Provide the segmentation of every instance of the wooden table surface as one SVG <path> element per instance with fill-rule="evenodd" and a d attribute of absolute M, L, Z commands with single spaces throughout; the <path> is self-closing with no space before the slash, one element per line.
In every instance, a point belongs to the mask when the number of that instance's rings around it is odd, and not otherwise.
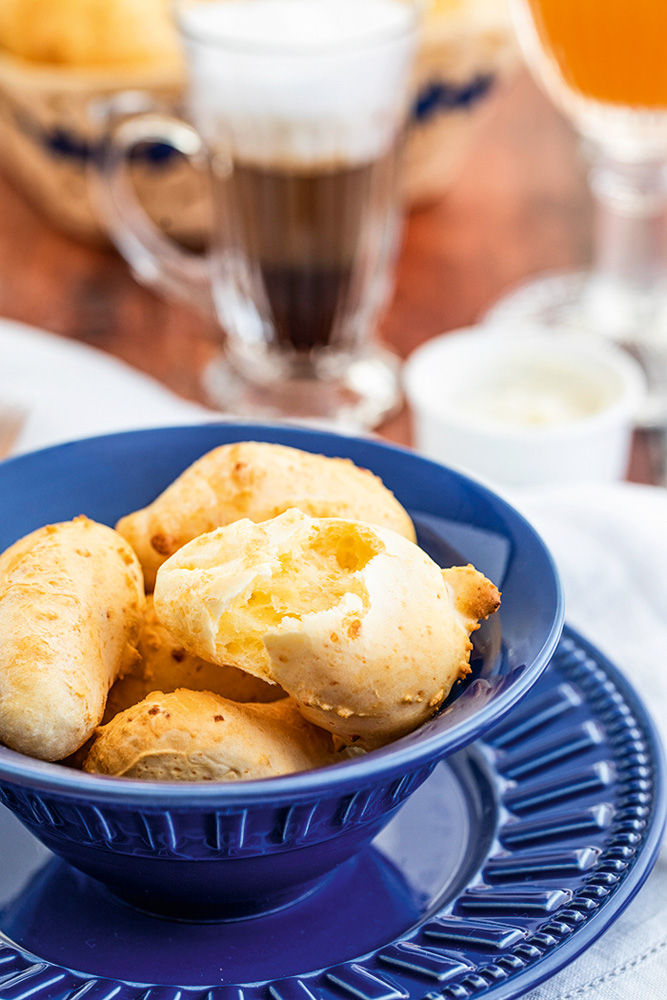
<path fill-rule="evenodd" d="M 407 220 L 394 297 L 383 323 L 382 336 L 403 357 L 429 337 L 472 323 L 503 293 L 523 279 L 544 269 L 584 266 L 591 255 L 592 206 L 574 134 L 524 72 L 520 72 L 489 99 L 483 123 L 453 186 L 435 203 L 412 212 Z M 217 349 L 218 332 L 210 322 L 177 303 L 165 301 L 135 282 L 123 260 L 113 251 L 82 245 L 62 234 L 45 221 L 7 181 L 0 177 L 0 315 L 20 320 L 108 351 L 151 375 L 185 397 L 201 401 L 200 372 Z M 411 444 L 410 415 L 406 410 L 379 430 L 388 440 Z M 635 449 L 629 478 L 650 482 L 651 474 L 641 450 Z"/>

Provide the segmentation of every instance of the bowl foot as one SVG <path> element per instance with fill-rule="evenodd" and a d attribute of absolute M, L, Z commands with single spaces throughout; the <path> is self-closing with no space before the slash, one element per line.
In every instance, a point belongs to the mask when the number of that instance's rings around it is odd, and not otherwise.
<path fill-rule="evenodd" d="M 292 976 L 350 960 L 401 936 L 458 892 L 470 880 L 488 852 L 495 825 L 494 794 L 484 764 L 473 751 L 462 751 L 458 756 L 440 764 L 369 846 L 305 888 L 303 882 L 281 909 L 228 919 L 188 920 L 187 910 L 172 903 L 172 917 L 145 912 L 146 899 L 121 900 L 102 885 L 44 850 L 10 813 L 0 808 L 0 841 L 12 844 L 30 861 L 30 850 L 38 850 L 39 859 L 18 869 L 11 884 L 4 886 L 12 872 L 0 864 L 0 940 L 10 942 L 43 961 L 67 966 L 82 973 L 135 982 L 194 986 L 219 983 L 223 965 L 225 982 L 256 982 Z"/>
<path fill-rule="evenodd" d="M 180 899 L 160 898 L 147 891 L 133 891 L 126 888 L 102 887 L 103 890 L 122 903 L 149 916 L 189 923 L 219 923 L 268 916 L 302 901 L 325 885 L 337 873 L 333 871 L 308 882 L 268 895 L 259 895 L 251 899 L 230 898 L 191 902 Z"/>

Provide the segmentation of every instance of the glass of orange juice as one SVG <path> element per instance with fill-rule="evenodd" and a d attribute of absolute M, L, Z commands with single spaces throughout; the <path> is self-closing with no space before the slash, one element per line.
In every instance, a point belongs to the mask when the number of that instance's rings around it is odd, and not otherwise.
<path fill-rule="evenodd" d="M 649 382 L 649 399 L 641 420 L 647 425 L 667 422 L 667 262 L 663 245 L 667 184 L 667 0 L 512 0 L 514 21 L 525 58 L 536 79 L 583 136 L 590 165 L 589 180 L 597 208 L 594 261 L 588 273 L 554 274 L 529 282 L 496 304 L 487 317 L 494 322 L 576 328 L 613 339 L 627 348 L 644 364 Z"/>

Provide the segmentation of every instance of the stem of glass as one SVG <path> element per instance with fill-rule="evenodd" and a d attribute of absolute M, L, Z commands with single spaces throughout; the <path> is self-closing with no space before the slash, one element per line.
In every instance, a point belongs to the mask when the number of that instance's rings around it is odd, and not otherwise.
<path fill-rule="evenodd" d="M 593 150 L 589 181 L 596 203 L 595 255 L 587 297 L 587 306 L 594 318 L 596 327 L 616 338 L 631 341 L 643 341 L 658 318 L 666 290 L 667 269 L 664 239 L 664 225 L 667 202 L 667 171 L 663 161 L 643 163 L 623 162 L 598 147 Z"/>
<path fill-rule="evenodd" d="M 587 151 L 590 163 L 589 183 L 596 202 L 596 220 L 594 260 L 584 294 L 584 308 L 589 317 L 591 327 L 622 345 L 640 361 L 648 379 L 650 403 L 640 422 L 647 426 L 664 422 L 667 406 L 667 249 L 665 245 L 665 222 L 667 211 L 667 167 L 662 159 L 643 162 L 622 160 L 600 146 L 589 146 Z"/>

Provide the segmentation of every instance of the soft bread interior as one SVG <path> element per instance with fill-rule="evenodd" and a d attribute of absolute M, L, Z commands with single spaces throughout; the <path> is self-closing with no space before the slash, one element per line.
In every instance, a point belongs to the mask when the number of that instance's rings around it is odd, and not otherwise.
<path fill-rule="evenodd" d="M 423 550 L 396 533 L 367 523 L 336 518 L 313 518 L 292 509 L 258 525 L 246 519 L 196 538 L 170 558 L 158 572 L 154 603 L 159 617 L 189 650 L 215 662 L 231 664 L 283 687 L 296 701 L 305 717 L 347 741 L 371 748 L 412 730 L 437 710 L 456 680 L 469 670 L 470 632 L 478 626 L 475 612 L 492 613 L 500 599 L 495 587 L 472 567 L 448 578 Z"/>
<path fill-rule="evenodd" d="M 269 576 L 259 573 L 248 589 L 238 594 L 225 606 L 225 640 L 218 648 L 218 654 L 226 653 L 236 661 L 241 658 L 250 670 L 256 654 L 265 655 L 264 636 L 282 625 L 288 618 L 292 625 L 308 616 L 337 607 L 349 595 L 356 597 L 356 614 L 363 617 L 369 607 L 369 596 L 361 572 L 372 558 L 385 549 L 382 541 L 361 523 L 341 522 L 316 528 L 300 548 L 280 554 L 277 565 Z"/>

